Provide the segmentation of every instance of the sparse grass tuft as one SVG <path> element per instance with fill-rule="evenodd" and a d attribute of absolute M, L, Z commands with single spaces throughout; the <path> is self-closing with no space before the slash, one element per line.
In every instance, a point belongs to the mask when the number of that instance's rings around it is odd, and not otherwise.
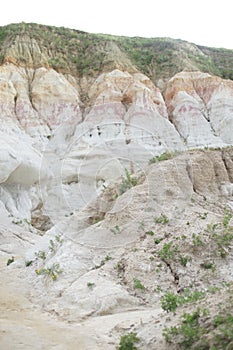
<path fill-rule="evenodd" d="M 154 232 L 150 230 L 145 233 L 148 235 L 153 236 L 154 234 Z"/>
<path fill-rule="evenodd" d="M 125 168 L 125 178 L 124 178 L 119 186 L 119 193 L 120 195 L 124 193 L 128 190 L 137 185 L 137 179 L 128 171 L 129 170 Z"/>
<path fill-rule="evenodd" d="M 184 256 L 180 256 L 180 262 L 182 266 L 186 267 L 188 262 L 191 261 L 191 257 Z"/>
<path fill-rule="evenodd" d="M 212 269 L 210 270 L 215 271 L 216 267 L 214 263 L 209 261 L 206 261 L 202 263 L 201 262 L 200 266 L 205 269 Z"/>
<path fill-rule="evenodd" d="M 149 164 L 153 164 L 157 162 L 168 160 L 174 157 L 175 155 L 175 153 L 165 152 L 164 153 L 158 156 L 156 156 L 152 158 L 149 160 Z"/>
<path fill-rule="evenodd" d="M 117 225 L 115 225 L 114 228 L 110 229 L 110 230 L 113 234 L 117 234 L 120 233 L 120 227 Z"/>
<path fill-rule="evenodd" d="M 159 217 L 155 217 L 154 220 L 155 224 L 156 223 L 166 224 L 169 223 L 169 219 L 166 215 L 162 213 Z"/>
<path fill-rule="evenodd" d="M 58 276 L 58 275 L 62 273 L 62 269 L 60 268 L 60 264 L 58 263 L 53 263 L 51 267 L 45 267 L 39 268 L 36 270 L 36 274 L 39 275 L 46 275 L 50 277 L 53 281 L 57 280 Z"/>

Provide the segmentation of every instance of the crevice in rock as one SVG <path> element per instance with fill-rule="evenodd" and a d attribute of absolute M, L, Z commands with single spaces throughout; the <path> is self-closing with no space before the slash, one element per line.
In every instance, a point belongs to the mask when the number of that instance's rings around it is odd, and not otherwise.
<path fill-rule="evenodd" d="M 188 177 L 189 178 L 193 188 L 193 192 L 198 194 L 194 184 L 192 172 L 191 166 L 188 161 L 186 165 L 186 170 Z"/>
<path fill-rule="evenodd" d="M 193 82 L 193 88 L 195 92 L 200 99 L 202 103 L 203 107 L 204 108 L 200 109 L 201 114 L 208 123 L 210 128 L 210 130 L 215 137 L 220 136 L 218 135 L 217 135 L 216 131 L 213 126 L 211 122 L 210 117 L 209 109 L 207 107 L 206 102 L 205 102 L 203 97 L 198 93 L 196 88 L 195 86 L 195 82 Z"/>
<path fill-rule="evenodd" d="M 131 106 L 133 101 L 132 102 L 132 98 L 126 95 L 124 95 L 121 101 L 121 102 L 124 107 L 126 112 L 127 112 L 130 107 Z"/>
<path fill-rule="evenodd" d="M 47 126 L 51 133 L 51 135 L 49 135 L 49 137 L 50 139 L 52 135 L 53 137 L 53 131 L 51 127 L 48 122 L 46 122 L 46 126 Z"/>
<path fill-rule="evenodd" d="M 225 168 L 227 172 L 228 176 L 230 182 L 233 182 L 233 179 L 230 168 L 229 167 L 226 157 L 225 152 L 223 149 L 221 152 L 221 157 Z M 233 164 L 233 159 L 232 162 Z"/>
<path fill-rule="evenodd" d="M 12 234 L 21 240 L 29 243 L 31 244 L 33 243 L 29 240 L 21 236 L 21 235 L 14 232 L 12 232 Z"/>
<path fill-rule="evenodd" d="M 204 118 L 208 123 L 210 128 L 211 133 L 215 136 L 217 137 L 219 136 L 216 132 L 216 131 L 213 126 L 210 120 L 208 112 L 207 113 L 207 117 L 204 111 L 202 110 L 200 110 L 201 113 Z"/>
<path fill-rule="evenodd" d="M 167 108 L 168 115 L 168 119 L 171 124 L 172 124 L 179 135 L 181 139 L 186 146 L 187 142 L 187 138 L 184 137 L 181 133 L 179 129 L 175 123 L 173 121 L 172 114 L 169 113 Z"/>
<path fill-rule="evenodd" d="M 32 94 L 32 84 L 34 80 L 35 76 L 35 70 L 33 70 L 32 77 L 33 78 L 30 78 L 28 69 L 26 68 L 28 67 L 25 67 L 26 77 L 27 75 L 28 87 L 28 97 L 30 102 L 33 109 L 38 113 L 38 111 L 33 101 Z"/>
<path fill-rule="evenodd" d="M 19 123 L 20 123 L 20 119 L 18 118 L 17 111 L 17 105 L 18 93 L 16 93 L 16 95 L 14 97 L 14 113 Z"/>
<path fill-rule="evenodd" d="M 195 194 L 201 197 L 202 197 L 203 200 L 206 201 L 206 199 L 205 195 L 201 194 L 197 189 L 195 185 L 195 184 L 192 173 L 191 166 L 189 163 L 190 162 L 187 162 L 186 167 L 186 171 L 192 185 L 193 191 Z"/>
<path fill-rule="evenodd" d="M 174 270 L 171 265 L 166 259 L 162 259 L 163 262 L 165 263 L 167 267 L 170 271 L 171 275 L 172 275 L 174 280 L 174 284 L 177 286 L 179 286 L 179 277 L 178 275 Z"/>
<path fill-rule="evenodd" d="M 17 93 L 14 97 L 14 112 L 17 117 L 17 110 L 16 105 L 17 107 L 17 100 L 18 96 Z"/>

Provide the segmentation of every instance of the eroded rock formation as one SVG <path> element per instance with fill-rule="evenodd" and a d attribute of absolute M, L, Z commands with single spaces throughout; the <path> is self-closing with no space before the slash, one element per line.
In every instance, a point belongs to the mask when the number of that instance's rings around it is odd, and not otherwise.
<path fill-rule="evenodd" d="M 110 54 L 104 70 L 97 78 L 71 76 L 66 72 L 58 72 L 49 67 L 49 56 L 37 43 L 26 38 L 7 49 L 4 63 L 0 68 L 0 188 L 1 278 L 6 280 L 6 293 L 16 290 L 22 297 L 11 296 L 19 305 L 28 303 L 28 314 L 21 309 L 22 317 L 30 315 L 34 305 L 43 319 L 45 313 L 55 315 L 64 333 L 68 323 L 81 322 L 90 339 L 86 340 L 80 329 L 80 338 L 83 342 L 82 349 L 114 349 L 123 329 L 136 330 L 141 336 L 143 349 L 166 349 L 166 344 L 155 320 L 166 320 L 160 305 L 160 292 L 172 291 L 179 292 L 189 287 L 207 290 L 211 284 L 219 287 L 232 282 L 232 242 L 219 243 L 220 233 L 225 234 L 226 208 L 229 216 L 233 203 L 233 133 L 233 82 L 199 71 L 182 71 L 165 83 L 163 92 L 146 76 L 130 65 L 125 55 L 123 62 L 116 46 L 118 64 L 111 66 L 113 58 Z M 201 266 L 207 262 L 214 265 L 218 273 L 209 276 Z M 16 335 L 22 330 L 22 337 L 25 342 L 27 322 L 19 327 L 20 319 L 16 323 Z M 29 60 L 26 68 L 13 59 L 20 53 Z M 60 338 L 60 349 L 78 349 L 71 342 L 67 347 Z M 46 338 L 41 349 L 50 347 L 57 342 Z M 166 244 L 173 249 L 171 255 L 166 258 L 163 248 Z M 11 346 L 18 350 L 17 338 L 13 336 Z M 9 348 L 8 337 L 4 334 L 2 344 Z M 36 326 L 34 330 L 40 340 L 41 329 Z M 147 332 L 151 327 L 158 337 Z M 0 293 L 5 299 L 4 288 L 0 287 Z M 181 257 L 187 258 L 185 265 L 181 263 Z M 47 332 L 54 331 L 50 323 Z M 13 262 L 5 264 L 13 256 Z M 9 332 L 8 320 L 5 326 Z M 9 278 L 9 270 L 14 279 Z M 9 307 L 10 321 L 12 311 Z"/>

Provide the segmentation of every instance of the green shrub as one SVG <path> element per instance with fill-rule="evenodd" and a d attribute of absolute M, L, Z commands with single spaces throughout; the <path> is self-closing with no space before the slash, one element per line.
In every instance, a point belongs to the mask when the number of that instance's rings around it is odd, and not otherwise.
<path fill-rule="evenodd" d="M 131 332 L 131 333 L 121 336 L 120 342 L 118 348 L 117 346 L 117 350 L 135 350 L 139 349 L 134 345 L 139 342 L 139 338 L 137 337 L 136 333 Z"/>
<path fill-rule="evenodd" d="M 92 290 L 95 286 L 95 283 L 89 282 L 88 281 L 87 286 L 88 288 Z"/>
<path fill-rule="evenodd" d="M 145 290 L 145 286 L 143 285 L 139 279 L 134 278 L 133 281 L 134 288 L 137 289 Z"/>
<path fill-rule="evenodd" d="M 230 210 L 229 209 L 225 209 L 225 215 L 223 219 L 223 223 L 222 221 L 224 227 L 227 227 L 228 226 L 230 221 L 232 217 L 232 214 Z"/>
<path fill-rule="evenodd" d="M 217 349 L 221 348 L 226 349 L 228 350 L 233 349 L 233 316 L 230 312 L 225 314 L 219 314 L 214 317 L 213 322 L 214 327 L 216 327 L 218 331 L 214 336 L 214 345 Z"/>
<path fill-rule="evenodd" d="M 59 247 L 63 242 L 63 238 L 62 240 L 61 235 L 56 235 L 54 240 L 51 239 L 50 242 L 50 247 L 49 245 L 50 252 L 51 250 L 54 254 L 56 252 Z"/>
<path fill-rule="evenodd" d="M 229 226 L 229 222 L 231 218 L 231 213 L 227 211 L 225 211 L 225 215 L 222 223 L 212 224 L 207 225 L 206 232 L 210 233 L 211 234 L 211 238 L 216 245 L 217 245 L 217 249 L 215 251 L 221 258 L 225 258 L 228 254 L 228 249 L 231 244 L 233 240 L 233 226 Z"/>
<path fill-rule="evenodd" d="M 130 174 L 128 170 L 125 167 L 125 177 L 122 181 L 122 182 L 119 186 L 119 190 L 120 194 L 122 194 L 124 193 L 128 190 L 137 185 L 137 179 Z"/>
<path fill-rule="evenodd" d="M 161 302 L 161 306 L 163 310 L 169 312 L 169 311 L 174 312 L 177 308 L 179 304 L 179 296 L 171 292 L 167 292 L 164 296 L 162 296 L 160 300 Z"/>
<path fill-rule="evenodd" d="M 46 252 L 44 251 L 37 251 L 39 252 L 35 252 L 35 255 L 37 259 L 41 259 L 44 260 L 46 259 Z"/>
<path fill-rule="evenodd" d="M 152 236 L 154 235 L 154 232 L 150 230 L 151 231 L 147 231 L 146 234 Z"/>
<path fill-rule="evenodd" d="M 177 246 L 173 247 L 172 248 L 172 243 L 170 242 L 171 243 L 166 243 L 164 244 L 162 249 L 160 250 L 159 250 L 158 254 L 161 259 L 165 261 L 168 260 L 172 259 L 174 258 L 176 253 L 178 249 L 178 247 Z"/>
<path fill-rule="evenodd" d="M 8 266 L 14 262 L 14 256 L 13 256 L 7 260 L 7 266 Z"/>
<path fill-rule="evenodd" d="M 63 273 L 62 272 L 61 268 L 59 263 L 53 263 L 51 267 L 42 267 L 37 269 L 36 272 L 37 275 L 46 275 L 50 277 L 53 281 L 57 280 L 59 274 Z"/>
<path fill-rule="evenodd" d="M 229 350 L 233 348 L 233 317 L 231 313 L 222 311 L 212 318 L 202 320 L 202 317 L 206 317 L 206 310 L 201 311 L 198 309 L 192 313 L 184 313 L 178 326 L 169 327 L 165 327 L 163 331 L 163 335 L 166 341 L 174 345 L 176 349 L 185 350 Z"/>
<path fill-rule="evenodd" d="M 156 245 L 160 243 L 163 239 L 161 238 L 157 238 L 155 239 L 154 240 L 154 241 Z"/>
<path fill-rule="evenodd" d="M 205 292 L 196 290 L 192 293 L 189 289 L 185 289 L 183 294 L 175 294 L 172 292 L 168 292 L 163 295 L 160 300 L 162 309 L 168 312 L 170 311 L 174 313 L 178 306 L 183 305 L 188 303 L 192 303 L 205 297 Z"/>
<path fill-rule="evenodd" d="M 196 341 L 198 341 L 203 333 L 203 331 L 199 323 L 200 313 L 199 309 L 197 310 L 191 314 L 187 313 L 183 314 L 182 318 L 182 322 L 180 326 L 178 327 L 174 326 L 170 328 L 165 328 L 163 332 L 163 336 L 164 336 L 167 342 L 172 342 L 173 338 L 175 337 L 174 341 L 178 346 L 179 344 L 179 349 L 185 350 L 190 348 Z M 195 349 L 203 350 L 206 349 L 206 350 L 210 348 L 206 347 L 203 347 L 204 343 L 201 347 Z"/>
<path fill-rule="evenodd" d="M 180 257 L 180 262 L 182 266 L 186 267 L 186 266 L 189 260 L 190 262 L 191 258 L 192 257 L 188 257 L 184 256 L 185 257 L 181 256 Z"/>

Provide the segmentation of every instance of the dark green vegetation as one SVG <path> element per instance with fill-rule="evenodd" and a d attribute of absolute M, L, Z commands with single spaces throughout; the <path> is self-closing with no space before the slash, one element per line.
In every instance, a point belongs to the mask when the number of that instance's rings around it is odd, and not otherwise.
<path fill-rule="evenodd" d="M 8 266 L 12 263 L 14 262 L 14 257 L 13 255 L 11 259 L 10 257 L 7 261 L 7 266 Z"/>
<path fill-rule="evenodd" d="M 184 69 L 189 70 L 199 70 L 223 77 L 233 79 L 233 50 L 205 47 L 179 40 L 167 38 L 158 38 L 122 37 L 100 34 L 90 34 L 85 32 L 59 27 L 46 26 L 32 23 L 29 24 L 23 23 L 11 24 L 0 28 L 0 62 L 12 60 L 18 64 L 23 65 L 33 64 L 35 67 L 46 65 L 65 73 L 71 73 L 76 76 L 81 76 L 85 75 L 96 76 L 101 72 L 118 68 L 126 69 L 129 71 L 139 70 L 146 74 L 156 83 L 160 78 L 165 79 L 169 78 L 178 72 Z M 22 47 L 26 42 L 31 51 L 36 50 L 36 45 L 41 56 L 36 58 L 32 52 L 32 62 L 29 62 L 29 54 Z M 16 41 L 23 43 L 20 50 L 16 49 L 14 57 L 14 50 L 9 53 L 9 49 L 15 45 Z"/>
<path fill-rule="evenodd" d="M 167 327 L 164 329 L 163 334 L 167 342 L 175 345 L 175 349 L 186 350 L 186 349 L 201 350 L 229 350 L 233 348 L 233 317 L 231 313 L 226 310 L 219 311 L 215 316 L 209 317 L 209 311 L 205 309 L 201 311 L 199 307 L 196 310 L 190 313 L 184 313 L 181 318 L 180 322 L 178 326 Z"/>
<path fill-rule="evenodd" d="M 185 289 L 183 295 L 175 294 L 172 292 L 166 292 L 161 298 L 161 305 L 162 309 L 168 312 L 171 311 L 171 312 L 175 312 L 178 306 L 193 302 L 198 300 L 204 298 L 205 294 L 203 291 L 200 291 L 196 290 L 192 293 L 189 289 Z"/>
<path fill-rule="evenodd" d="M 233 349 L 233 317 L 232 313 L 233 303 L 233 294 L 232 283 L 228 283 L 222 282 L 219 286 L 213 285 L 201 290 L 194 290 L 193 288 L 185 289 L 176 294 L 170 291 L 166 291 L 160 300 L 162 309 L 167 312 L 177 313 L 180 315 L 179 322 L 175 318 L 172 326 L 166 326 L 163 331 L 163 335 L 167 343 L 170 344 L 168 348 L 180 350 L 228 350 Z M 217 262 L 225 259 L 226 261 L 231 252 L 231 248 L 233 240 L 233 227 L 230 223 L 232 216 L 232 212 L 226 208 L 223 212 L 223 216 L 221 222 L 208 224 L 204 232 L 197 235 L 193 234 L 191 243 L 193 247 L 193 251 L 197 252 L 204 249 L 206 253 L 209 248 L 208 259 L 203 261 L 200 265 L 202 270 L 206 270 L 213 274 L 217 268 Z M 163 248 L 158 252 L 165 262 L 166 260 L 174 271 L 174 264 L 172 263 L 177 257 L 177 252 L 180 258 L 180 262 L 186 269 L 190 257 L 179 255 L 176 249 L 175 241 L 164 244 Z M 207 213 L 198 213 L 198 217 L 203 220 L 207 219 Z M 184 245 L 187 237 L 181 237 Z"/>
<path fill-rule="evenodd" d="M 134 345 L 139 342 L 139 339 L 135 333 L 131 332 L 131 333 L 121 336 L 120 343 L 118 347 L 117 346 L 117 350 L 135 350 L 139 349 Z"/>

